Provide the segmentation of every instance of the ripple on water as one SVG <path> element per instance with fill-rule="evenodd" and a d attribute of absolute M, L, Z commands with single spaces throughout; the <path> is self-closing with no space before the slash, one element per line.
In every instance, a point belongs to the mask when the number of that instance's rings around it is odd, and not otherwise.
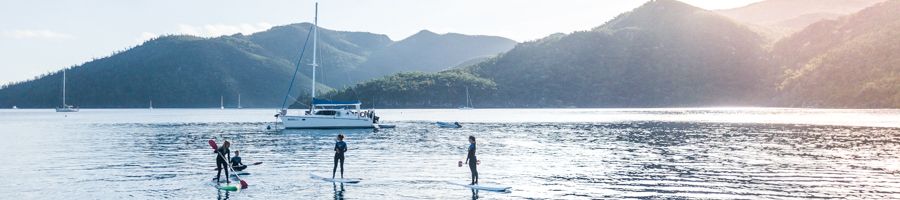
<path fill-rule="evenodd" d="M 511 193 L 476 193 L 479 197 L 488 199 L 699 198 L 779 199 L 784 198 L 835 198 L 880 199 L 900 198 L 900 165 L 900 131 L 894 128 L 794 125 L 667 122 L 585 123 L 466 123 L 462 129 L 438 129 L 429 122 L 397 122 L 398 128 L 378 130 L 265 130 L 267 123 L 105 123 L 65 126 L 67 135 L 53 134 L 59 142 L 41 149 L 13 149 L 11 153 L 28 154 L 17 158 L 23 164 L 0 175 L 22 181 L 16 184 L 0 183 L 0 192 L 30 197 L 60 197 L 152 199 L 162 198 L 189 199 L 227 198 L 232 199 L 338 198 L 361 199 L 449 199 L 472 198 L 472 191 L 452 184 L 469 182 L 468 168 L 455 165 L 465 158 L 467 136 L 472 135 L 478 138 L 479 171 L 483 183 L 507 184 L 515 187 Z M 214 155 L 205 141 L 211 138 L 233 140 L 233 150 L 241 150 L 245 163 L 264 162 L 247 170 L 252 174 L 243 177 L 252 187 L 239 193 L 216 191 L 207 180 L 215 175 Z M 334 184 L 308 179 L 309 172 L 326 175 L 332 170 L 334 135 L 345 133 L 350 149 L 347 154 L 345 176 L 364 178 L 361 184 Z M 69 185 L 93 185 L 88 188 L 74 188 Z M 43 144 L 47 140 L 21 141 Z"/>

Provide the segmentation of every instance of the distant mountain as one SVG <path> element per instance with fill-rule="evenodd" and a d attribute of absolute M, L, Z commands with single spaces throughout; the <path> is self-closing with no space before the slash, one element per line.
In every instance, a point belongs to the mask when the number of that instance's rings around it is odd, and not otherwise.
<path fill-rule="evenodd" d="M 804 30 L 777 43 L 772 51 L 785 74 L 779 86 L 780 91 L 779 102 L 786 106 L 813 107 L 900 108 L 900 11 L 900 0 L 891 0 L 838 20 L 815 23 Z"/>
<path fill-rule="evenodd" d="M 509 50 L 515 46 L 516 42 L 507 38 L 492 36 L 474 36 L 451 33 L 445 34 L 437 34 L 431 31 L 423 30 L 409 37 L 394 43 L 379 51 L 373 53 L 359 68 L 356 80 L 364 80 L 404 71 L 436 72 L 453 67 L 465 61 L 478 58 L 491 57 Z"/>
<path fill-rule="evenodd" d="M 557 34 L 535 41 L 523 43 L 497 57 L 467 68 L 453 71 L 493 82 L 497 90 L 486 96 L 474 95 L 477 107 L 653 107 L 729 105 L 751 105 L 767 100 L 771 87 L 771 71 L 767 67 L 768 54 L 762 47 L 764 40 L 750 29 L 720 15 L 673 0 L 655 0 L 592 30 L 565 34 Z M 439 99 L 458 99 L 462 90 L 470 76 L 456 76 L 457 80 L 429 80 L 424 75 L 414 76 L 403 74 L 364 84 L 332 96 L 347 96 L 348 91 L 362 96 L 390 91 L 407 91 L 391 95 L 407 98 L 375 99 L 377 105 L 406 106 L 428 106 L 422 103 Z M 445 96 L 424 95 L 420 96 L 411 95 L 434 92 L 445 93 Z M 413 87 L 403 83 L 409 82 L 426 82 Z M 438 106 L 444 106 L 443 100 Z"/>
<path fill-rule="evenodd" d="M 280 103 L 293 69 L 292 64 L 282 59 L 273 59 L 270 52 L 251 42 L 237 37 L 226 36 L 212 39 L 207 39 L 188 36 L 166 36 L 148 41 L 142 45 L 106 58 L 98 59 L 70 69 L 67 74 L 67 102 L 82 107 L 146 107 L 152 98 L 155 107 L 218 107 L 223 95 L 229 107 L 236 106 L 237 95 L 241 93 L 243 106 L 249 107 L 260 106 L 270 106 Z M 57 106 L 61 104 L 61 86 L 62 72 L 57 72 L 45 77 L 0 89 L 0 104 L 4 107 L 15 105 L 25 108 Z M 298 85 L 308 85 L 309 81 L 300 81 Z"/>
<path fill-rule="evenodd" d="M 781 34 L 785 36 L 800 30 L 813 23 L 827 19 L 835 19 L 844 15 L 851 14 L 885 0 L 766 0 L 746 6 L 732 9 L 716 11 L 719 13 L 745 23 L 753 24 L 777 29 Z"/>
<path fill-rule="evenodd" d="M 359 65 L 365 62 L 372 53 L 383 49 L 394 42 L 385 35 L 362 32 L 355 32 L 337 31 L 320 28 L 318 48 L 320 52 L 318 60 L 320 66 L 317 81 L 326 85 L 339 88 L 356 82 L 348 81 L 347 75 L 355 72 Z M 295 24 L 275 27 L 269 30 L 253 34 L 248 37 L 249 40 L 272 52 L 273 55 L 291 62 L 296 62 L 312 24 L 308 23 Z M 312 56 L 305 56 L 301 66 L 308 69 Z M 300 71 L 307 76 L 311 76 L 311 70 Z M 393 72 L 406 71 L 401 68 Z"/>
<path fill-rule="evenodd" d="M 247 36 L 239 34 L 212 38 L 202 38 L 190 36 L 166 36 L 148 41 L 141 45 L 119 53 L 72 67 L 68 72 L 68 103 L 82 107 L 147 107 L 152 98 L 155 107 L 218 107 L 222 96 L 227 107 L 235 107 L 240 93 L 243 107 L 277 107 L 281 104 L 311 26 L 308 22 L 277 27 Z M 412 37 L 400 42 L 394 42 L 384 35 L 361 32 L 336 31 L 320 28 L 317 78 L 319 91 L 327 92 L 333 88 L 342 88 L 364 78 L 374 77 L 376 73 L 394 73 L 408 71 L 426 71 L 431 64 L 436 68 L 446 68 L 446 63 L 459 63 L 478 56 L 500 53 L 509 40 L 495 37 L 448 34 L 431 37 Z M 0 107 L 10 107 L 14 105 L 22 108 L 53 107 L 61 105 L 61 84 L 62 72 L 58 71 L 35 79 L 0 87 Z M 294 98 L 308 95 L 311 53 L 307 51 L 300 63 L 301 69 L 290 96 Z M 415 56 L 403 58 L 417 61 L 405 62 L 399 58 L 389 61 L 412 64 L 371 65 L 361 68 L 376 53 L 381 60 L 384 55 Z M 369 72 L 369 76 L 361 77 L 351 76 L 362 72 Z"/>

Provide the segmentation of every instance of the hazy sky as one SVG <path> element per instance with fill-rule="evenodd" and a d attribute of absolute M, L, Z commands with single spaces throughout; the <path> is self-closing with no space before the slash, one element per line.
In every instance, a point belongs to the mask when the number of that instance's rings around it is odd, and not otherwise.
<path fill-rule="evenodd" d="M 139 44 L 144 40 L 163 34 L 189 34 L 209 37 L 240 32 L 247 34 L 264 30 L 273 26 L 312 21 L 314 1 L 282 0 L 235 1 L 227 0 L 28 0 L 24 1 L 2 0 L 0 4 L 0 84 L 29 79 L 40 74 L 83 63 Z M 540 38 L 553 33 L 586 30 L 600 25 L 619 14 L 639 6 L 648 0 L 396 0 L 321 0 L 320 5 L 320 27 L 339 30 L 362 31 L 385 34 L 396 41 L 425 29 L 440 33 L 453 32 L 466 34 L 493 35 L 507 37 L 521 42 Z M 743 6 L 761 0 L 681 0 L 705 9 L 719 9 Z"/>

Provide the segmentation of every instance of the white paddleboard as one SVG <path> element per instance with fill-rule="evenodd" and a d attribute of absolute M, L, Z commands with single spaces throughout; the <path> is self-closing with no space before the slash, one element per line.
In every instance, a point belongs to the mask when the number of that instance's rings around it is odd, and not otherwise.
<path fill-rule="evenodd" d="M 472 189 L 481 190 L 492 191 L 501 192 L 508 191 L 512 188 L 507 186 L 493 185 L 478 184 L 472 185 L 466 184 L 450 183 L 452 184 L 467 187 Z"/>
<path fill-rule="evenodd" d="M 310 173 L 310 178 L 313 179 L 325 181 L 329 182 L 344 183 L 358 183 L 363 179 L 353 178 L 329 178 L 323 177 Z"/>

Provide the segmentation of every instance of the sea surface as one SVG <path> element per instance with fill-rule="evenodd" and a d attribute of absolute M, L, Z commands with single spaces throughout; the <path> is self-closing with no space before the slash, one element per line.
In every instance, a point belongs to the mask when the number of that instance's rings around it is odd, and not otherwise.
<path fill-rule="evenodd" d="M 21 109 L 0 111 L 0 199 L 382 199 L 593 199 L 616 198 L 790 199 L 900 199 L 900 110 L 855 110 L 756 108 L 674 108 L 670 109 L 424 109 L 377 110 L 384 122 L 398 125 L 393 129 L 369 130 L 266 130 L 273 124 L 275 111 L 270 109 L 84 109 L 77 113 L 56 113 L 52 110 Z M 245 163 L 263 162 L 248 168 L 249 175 L 241 176 L 251 187 L 239 192 L 218 191 L 210 181 L 215 175 L 215 157 L 206 141 L 212 138 L 233 141 L 232 150 L 240 150 Z M 360 184 L 334 184 L 309 178 L 310 173 L 331 176 L 334 139 L 338 133 L 346 134 L 349 150 L 346 154 L 345 177 L 364 179 Z M 477 137 L 480 183 L 511 186 L 510 192 L 473 191 L 458 185 L 469 182 L 469 168 L 456 166 L 465 157 L 469 135 Z M 435 121 L 461 122 L 464 127 L 457 129 L 436 128 Z"/>

